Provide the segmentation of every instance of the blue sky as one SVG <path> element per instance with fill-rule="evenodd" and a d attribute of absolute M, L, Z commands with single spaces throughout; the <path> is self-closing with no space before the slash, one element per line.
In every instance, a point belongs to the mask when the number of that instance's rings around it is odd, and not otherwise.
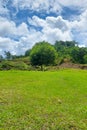
<path fill-rule="evenodd" d="M 25 51 L 30 48 L 37 42 L 42 41 L 44 40 L 49 42 L 52 44 L 54 44 L 56 40 L 70 41 L 73 40 L 78 41 L 80 46 L 87 46 L 87 0 L 77 0 L 73 1 L 69 0 L 0 0 L 0 48 L 0 54 L 4 54 L 4 51 L 9 51 L 13 54 L 18 54 L 16 55 L 24 54 Z"/>

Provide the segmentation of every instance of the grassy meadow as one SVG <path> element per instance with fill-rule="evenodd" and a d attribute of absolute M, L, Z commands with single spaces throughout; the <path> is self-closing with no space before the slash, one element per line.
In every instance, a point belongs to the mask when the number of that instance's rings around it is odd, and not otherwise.
<path fill-rule="evenodd" d="M 51 72 L 49 71 L 45 72 L 37 71 L 0 71 L 0 130 L 87 130 L 87 71 L 85 70 L 64 69 L 66 70 L 59 70 L 55 72 Z"/>

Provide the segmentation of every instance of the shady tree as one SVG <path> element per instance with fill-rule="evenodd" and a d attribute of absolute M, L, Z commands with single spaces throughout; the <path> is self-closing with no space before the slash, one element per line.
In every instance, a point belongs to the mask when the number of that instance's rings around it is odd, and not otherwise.
<path fill-rule="evenodd" d="M 30 58 L 31 64 L 34 66 L 38 66 L 36 65 L 41 66 L 41 70 L 43 70 L 43 65 L 50 65 L 55 63 L 55 58 L 56 60 L 57 53 L 53 46 L 47 42 L 43 41 L 44 42 L 39 42 L 35 44 L 35 45 L 32 49 L 30 53 Z"/>

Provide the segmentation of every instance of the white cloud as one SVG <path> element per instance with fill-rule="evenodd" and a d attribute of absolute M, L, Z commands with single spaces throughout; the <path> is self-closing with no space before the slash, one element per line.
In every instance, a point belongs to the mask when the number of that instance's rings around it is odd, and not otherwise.
<path fill-rule="evenodd" d="M 49 41 L 49 42 L 53 43 L 57 40 L 65 40 L 63 41 L 68 40 L 72 40 L 72 35 L 70 31 L 69 25 L 69 21 L 65 20 L 60 16 L 56 17 L 46 17 L 46 19 L 44 20 L 36 16 L 33 16 L 31 20 L 29 17 L 29 24 L 33 25 L 37 27 L 42 27 L 43 40 Z"/>
<path fill-rule="evenodd" d="M 60 12 L 61 8 L 61 6 L 60 6 L 58 1 L 54 0 L 49 1 L 51 0 L 24 0 L 26 1 L 22 0 L 13 0 L 13 6 L 15 6 L 17 10 L 18 8 L 23 9 L 28 9 L 36 11 L 41 11 L 42 10 L 48 12 L 46 13 L 53 12 Z"/>
<path fill-rule="evenodd" d="M 29 32 L 28 27 L 26 23 L 23 23 L 17 27 L 16 26 L 16 30 L 15 35 L 24 36 L 28 35 Z"/>
<path fill-rule="evenodd" d="M 87 23 L 87 10 L 81 14 L 80 19 L 81 20 L 77 21 L 78 26 L 76 27 L 82 32 L 83 31 L 87 31 L 87 27 L 86 29 Z"/>
<path fill-rule="evenodd" d="M 36 11 L 40 11 L 43 10 L 49 13 L 50 12 L 60 13 L 62 9 L 62 7 L 66 7 L 64 6 L 74 8 L 75 7 L 79 9 L 84 10 L 87 8 L 87 0 L 82 0 L 84 1 L 80 0 L 73 0 L 71 3 L 71 0 L 59 0 L 61 1 L 57 0 L 13 0 L 13 6 L 15 6 L 18 10 L 18 8 L 21 9 L 28 9 Z"/>
<path fill-rule="evenodd" d="M 6 18 L 0 17 L 0 26 L 1 24 L 0 31 L 0 36 L 5 37 L 3 36 L 10 37 L 15 36 L 13 37 L 18 36 L 26 36 L 28 33 L 28 28 L 26 23 L 23 23 L 21 24 L 17 27 L 14 21 L 11 21 Z"/>
<path fill-rule="evenodd" d="M 15 52 L 16 50 L 17 45 L 18 46 L 17 42 L 10 39 L 11 38 L 6 38 L 0 37 L 0 53 L 3 54 L 4 54 L 4 51 L 9 51 L 14 54 L 17 52 Z"/>
<path fill-rule="evenodd" d="M 38 27 L 42 27 L 46 26 L 46 21 L 42 19 L 41 19 L 37 16 L 33 16 L 32 18 L 28 18 L 29 25 L 30 24 Z"/>
<path fill-rule="evenodd" d="M 9 51 L 12 53 L 17 54 L 24 54 L 25 50 L 26 50 L 32 47 L 36 42 L 43 41 L 43 40 L 47 41 L 51 43 L 53 43 L 57 40 L 61 40 L 65 41 L 68 40 L 72 40 L 72 36 L 71 29 L 70 25 L 71 25 L 69 21 L 68 20 L 64 20 L 61 16 L 55 17 L 47 17 L 44 20 L 36 16 L 33 16 L 31 20 L 29 17 L 29 23 L 37 27 L 37 28 L 40 27 L 43 29 L 40 31 L 38 31 L 31 27 L 32 28 L 28 29 L 28 25 L 25 23 L 23 23 L 18 26 L 16 26 L 16 24 L 14 22 L 2 17 L 0 19 L 0 24 L 2 24 L 1 28 L 0 29 L 0 37 L 1 35 L 0 42 L 0 48 L 2 48 L 2 51 L 8 50 Z M 15 38 L 18 38 L 18 41 L 15 41 Z M 9 38 L 6 38 L 7 37 Z"/>
<path fill-rule="evenodd" d="M 28 30 L 28 25 L 25 23 L 23 23 L 18 26 L 16 26 L 16 24 L 14 22 L 2 17 L 0 17 L 0 23 L 2 26 L 0 28 L 0 54 L 4 54 L 3 53 L 6 49 L 6 51 L 10 51 L 12 54 L 16 54 L 21 55 L 19 54 L 24 54 L 25 51 L 33 46 L 35 42 L 39 42 L 37 41 L 42 40 L 42 33 L 40 32 L 35 31 L 37 30 L 30 28 L 32 29 Z M 16 38 L 17 40 L 17 41 L 15 40 Z"/>
<path fill-rule="evenodd" d="M 0 36 L 8 36 L 6 35 L 11 34 L 15 32 L 16 25 L 15 24 L 13 21 L 9 21 L 8 19 L 1 17 L 0 18 L 0 26 L 1 24 L 0 31 Z"/>
<path fill-rule="evenodd" d="M 9 11 L 5 5 L 5 2 L 2 0 L 0 0 L 0 15 L 6 15 L 4 16 L 9 15 Z"/>
<path fill-rule="evenodd" d="M 29 17 L 29 20 L 28 20 L 30 24 L 35 26 L 38 27 L 42 27 L 43 39 L 48 41 L 52 43 L 54 43 L 56 39 L 57 40 L 75 40 L 79 42 L 80 44 L 84 44 L 86 47 L 87 45 L 86 39 L 87 35 L 87 27 L 86 29 L 87 23 L 87 10 L 86 10 L 80 15 L 79 16 L 77 20 L 70 21 L 68 20 L 64 20 L 61 16 L 55 17 L 46 17 L 46 19 L 44 20 L 36 16 L 33 16 L 31 20 Z"/>
<path fill-rule="evenodd" d="M 65 31 L 69 30 L 69 21 L 65 20 L 60 16 L 56 17 L 57 18 L 53 17 L 47 17 L 46 20 L 49 26 L 54 29 L 55 28 L 57 28 L 61 30 L 61 31 Z"/>
<path fill-rule="evenodd" d="M 16 13 L 19 11 L 17 10 L 26 9 L 27 9 L 39 12 L 39 11 L 42 12 L 40 11 L 45 11 L 45 13 L 48 12 L 46 13 L 53 12 L 59 14 L 60 14 L 60 11 L 61 13 L 63 7 L 78 8 L 80 10 L 86 10 L 87 8 L 87 0 L 82 0 L 84 1 L 80 0 L 73 0 L 71 3 L 71 0 L 13 0 L 9 3 L 12 5 L 9 5 L 15 7 L 17 12 L 14 13 Z M 9 1 L 10 0 L 0 0 L 0 14 L 9 14 L 9 9 L 8 11 L 7 5 Z"/>
<path fill-rule="evenodd" d="M 84 44 L 86 47 L 87 45 L 87 39 L 86 41 L 87 37 L 87 26 L 86 28 L 87 24 L 87 10 L 85 10 L 79 17 L 79 19 L 74 21 L 70 23 L 71 25 L 70 24 L 72 31 L 73 29 L 73 33 L 75 34 L 73 34 L 75 38 L 75 40 L 76 38 L 78 42 L 79 40 L 79 43 Z"/>
<path fill-rule="evenodd" d="M 64 6 L 71 7 L 69 6 L 73 7 L 71 6 L 76 7 L 77 7 L 81 9 L 86 9 L 87 7 L 87 0 L 82 0 L 84 1 L 80 0 L 72 0 L 74 1 L 68 0 L 63 0 L 59 1 L 60 4 Z M 57 1 L 59 0 L 55 0 Z"/>
<path fill-rule="evenodd" d="M 55 17 L 46 17 L 46 19 L 42 19 L 36 16 L 32 16 L 34 17 L 28 19 L 29 24 L 35 26 L 33 27 L 28 25 L 25 23 L 24 22 L 17 26 L 14 21 L 8 20 L 7 18 L 1 17 L 0 18 L 0 53 L 1 55 L 6 49 L 6 51 L 10 51 L 13 54 L 24 54 L 25 51 L 30 48 L 37 42 L 45 40 L 51 43 L 53 43 L 57 40 L 64 40 L 62 41 L 70 40 L 74 40 L 73 38 L 75 37 L 77 41 L 81 41 L 83 44 L 87 46 L 87 39 L 86 41 L 87 35 L 87 29 L 86 25 L 87 21 L 87 11 L 85 11 L 79 16 L 78 20 L 71 21 L 67 20 L 64 20 L 61 16 Z M 38 28 L 42 29 L 40 30 L 36 29 Z M 17 41 L 15 40 L 17 37 Z M 27 27 L 29 26 L 29 28 Z"/>

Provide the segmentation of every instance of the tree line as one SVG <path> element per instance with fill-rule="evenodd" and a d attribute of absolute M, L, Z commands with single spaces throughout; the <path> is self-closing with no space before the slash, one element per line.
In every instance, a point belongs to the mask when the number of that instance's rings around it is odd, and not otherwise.
<path fill-rule="evenodd" d="M 29 57 L 30 64 L 33 66 L 41 66 L 41 69 L 43 69 L 43 66 L 46 65 L 46 66 L 51 65 L 58 65 L 63 63 L 64 62 L 71 62 L 79 64 L 87 64 L 87 47 L 79 47 L 79 44 L 77 42 L 73 41 L 56 41 L 54 45 L 52 45 L 49 43 L 45 41 L 41 41 L 43 42 L 39 42 L 35 44 L 32 48 L 33 49 L 28 49 L 25 53 L 24 55 L 16 56 L 18 55 L 13 55 L 8 51 L 7 53 L 5 50 L 5 57 L 4 59 L 2 55 L 0 55 L 0 61 L 7 60 L 14 60 L 20 58 Z"/>

